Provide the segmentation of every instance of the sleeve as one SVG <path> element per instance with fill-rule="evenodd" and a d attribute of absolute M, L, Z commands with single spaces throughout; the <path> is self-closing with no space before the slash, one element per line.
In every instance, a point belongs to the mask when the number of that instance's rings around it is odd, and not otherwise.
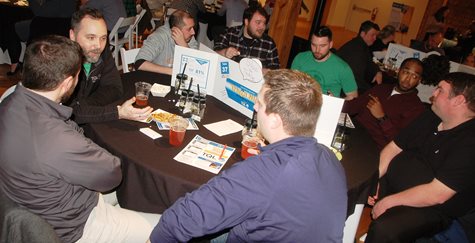
<path fill-rule="evenodd" d="M 271 42 L 270 49 L 267 56 L 267 65 L 264 66 L 267 68 L 272 69 L 276 69 L 280 68 L 280 64 L 279 59 L 277 47 L 272 39 Z"/>
<path fill-rule="evenodd" d="M 156 58 L 163 50 L 163 46 L 166 40 L 165 39 L 160 37 L 160 33 L 158 33 L 160 32 L 154 33 L 147 38 L 144 42 L 137 55 L 135 61 L 142 60 L 153 62 Z M 157 29 L 156 31 L 161 31 L 161 29 Z"/>
<path fill-rule="evenodd" d="M 217 15 L 222 16 L 224 16 L 227 11 L 228 4 L 228 0 L 224 0 L 223 5 L 222 3 L 221 8 L 218 9 L 217 14 Z"/>
<path fill-rule="evenodd" d="M 340 79 L 342 88 L 344 93 L 348 93 L 352 92 L 357 91 L 357 86 L 355 78 L 351 69 L 343 60 L 342 63 L 343 61 L 342 69 L 339 75 L 340 75 Z"/>
<path fill-rule="evenodd" d="M 195 1 L 195 5 L 196 5 L 199 12 L 204 13 L 206 12 L 206 7 L 205 9 L 204 1 L 200 0 L 195 0 L 194 3 Z"/>
<path fill-rule="evenodd" d="M 302 53 L 301 53 L 297 54 L 297 55 L 292 62 L 291 67 L 292 70 L 297 70 L 301 71 L 302 69 L 302 67 L 301 60 L 303 56 L 302 57 Z"/>
<path fill-rule="evenodd" d="M 102 122 L 116 120 L 119 118 L 117 106 L 114 104 L 103 106 L 98 106 L 84 105 L 79 101 L 78 101 L 71 105 L 73 109 L 73 114 L 72 118 L 76 123 L 81 124 L 89 123 Z"/>
<path fill-rule="evenodd" d="M 468 132 L 464 139 L 457 140 L 457 145 L 450 146 L 450 153 L 446 156 L 444 165 L 437 170 L 435 177 L 444 184 L 457 192 L 468 190 L 473 190 L 475 187 L 475 180 L 472 179 L 475 174 L 475 153 L 474 149 L 475 147 L 475 140 L 473 136 L 473 132 Z"/>
<path fill-rule="evenodd" d="M 230 29 L 227 29 L 229 30 L 225 33 L 220 35 L 217 39 L 213 49 L 216 51 L 220 51 L 221 50 L 229 47 L 230 31 Z"/>
<path fill-rule="evenodd" d="M 262 181 L 262 178 L 272 178 L 265 170 L 252 168 L 251 163 L 260 163 L 254 159 L 249 159 L 223 172 L 223 174 L 214 178 L 197 190 L 179 200 L 171 207 L 165 211 L 161 218 L 159 223 L 153 230 L 150 238 L 153 243 L 160 242 L 186 242 L 192 238 L 218 232 L 224 229 L 232 227 L 243 221 L 244 219 L 256 216 L 259 211 L 259 206 L 263 207 L 270 197 L 271 189 L 263 186 L 271 183 L 257 183 L 257 181 Z"/>
<path fill-rule="evenodd" d="M 425 140 L 426 134 L 433 131 L 433 124 L 437 124 L 437 126 L 439 121 L 440 123 L 440 119 L 435 115 L 431 109 L 428 109 L 406 127 L 401 130 L 393 139 L 397 146 L 403 150 L 407 150 L 414 146 L 418 146 L 421 140 Z"/>
<path fill-rule="evenodd" d="M 101 72 L 101 76 L 96 89 L 87 97 L 80 99 L 81 104 L 85 105 L 102 106 L 110 104 L 117 101 L 121 98 L 123 94 L 123 90 L 122 81 L 109 48 L 105 48 L 103 56 L 104 60 L 104 66 Z"/>
<path fill-rule="evenodd" d="M 420 104 L 413 103 L 410 106 L 406 107 L 405 112 L 398 117 L 389 117 L 385 120 L 379 123 L 382 131 L 385 137 L 388 142 L 393 140 L 395 136 L 399 133 L 400 130 L 407 126 L 423 112 L 425 108 L 423 104 L 419 102 Z"/>
<path fill-rule="evenodd" d="M 366 104 L 368 103 L 369 99 L 369 94 L 371 90 L 367 90 L 363 95 L 359 95 L 357 98 L 350 100 L 345 100 L 342 110 L 342 112 L 347 113 L 350 115 L 354 115 L 359 113 L 360 111 L 361 113 L 361 109 L 366 108 Z"/>
<path fill-rule="evenodd" d="M 64 128 L 55 127 L 51 129 L 57 130 L 58 137 L 54 141 L 50 141 L 44 145 L 50 147 L 40 151 L 49 151 L 54 147 L 56 152 L 45 155 L 49 162 L 50 169 L 53 173 L 57 173 L 57 176 L 72 184 L 80 185 L 94 191 L 104 192 L 112 189 L 118 185 L 122 178 L 119 158 L 116 157 L 87 138 L 81 133 L 68 127 Z"/>

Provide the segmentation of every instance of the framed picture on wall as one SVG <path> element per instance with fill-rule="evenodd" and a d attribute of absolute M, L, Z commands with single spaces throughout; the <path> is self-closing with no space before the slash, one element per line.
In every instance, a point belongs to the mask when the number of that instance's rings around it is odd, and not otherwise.
<path fill-rule="evenodd" d="M 393 2 L 392 7 L 391 13 L 389 21 L 389 25 L 391 25 L 395 27 L 397 31 L 401 32 L 402 33 L 406 33 L 408 32 L 408 28 L 410 24 L 414 10 L 414 7 L 413 7 L 400 3 Z"/>

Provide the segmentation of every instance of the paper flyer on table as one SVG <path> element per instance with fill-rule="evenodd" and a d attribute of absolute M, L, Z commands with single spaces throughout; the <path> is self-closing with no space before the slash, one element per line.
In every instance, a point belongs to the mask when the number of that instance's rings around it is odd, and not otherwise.
<path fill-rule="evenodd" d="M 196 167 L 207 171 L 216 174 L 220 173 L 219 172 L 228 160 L 236 148 L 231 147 L 208 140 L 198 135 L 196 135 L 188 145 L 178 154 L 174 158 L 176 161 Z"/>

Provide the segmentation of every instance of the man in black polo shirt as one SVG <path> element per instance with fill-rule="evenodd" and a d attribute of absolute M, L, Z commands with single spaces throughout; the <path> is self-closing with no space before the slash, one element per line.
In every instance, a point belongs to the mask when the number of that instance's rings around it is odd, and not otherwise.
<path fill-rule="evenodd" d="M 375 220 L 371 223 L 366 242 L 411 242 L 421 237 L 433 235 L 447 227 L 452 220 L 468 213 L 475 205 L 475 151 L 475 76 L 467 73 L 450 73 L 439 83 L 432 96 L 432 110 L 425 113 L 403 131 L 381 151 L 379 170 L 380 176 L 379 199 L 374 206 L 372 213 Z"/>
<path fill-rule="evenodd" d="M 266 11 L 259 5 L 255 4 L 245 10 L 243 16 L 243 25 L 234 27 L 228 28 L 227 32 L 220 36 L 216 42 L 214 48 L 215 51 L 221 55 L 231 59 L 237 62 L 246 57 L 251 58 L 256 58 L 260 60 L 264 69 L 264 71 L 268 69 L 275 69 L 279 68 L 279 60 L 277 48 L 272 38 L 265 33 L 266 25 L 269 17 Z"/>

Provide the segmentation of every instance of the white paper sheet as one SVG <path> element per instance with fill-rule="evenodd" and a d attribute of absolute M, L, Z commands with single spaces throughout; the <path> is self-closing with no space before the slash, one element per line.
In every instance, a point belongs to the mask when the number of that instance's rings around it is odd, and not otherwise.
<path fill-rule="evenodd" d="M 230 119 L 228 119 L 222 121 L 204 125 L 204 127 L 219 136 L 222 136 L 230 134 L 237 132 L 242 131 L 243 127 L 242 125 Z"/>

